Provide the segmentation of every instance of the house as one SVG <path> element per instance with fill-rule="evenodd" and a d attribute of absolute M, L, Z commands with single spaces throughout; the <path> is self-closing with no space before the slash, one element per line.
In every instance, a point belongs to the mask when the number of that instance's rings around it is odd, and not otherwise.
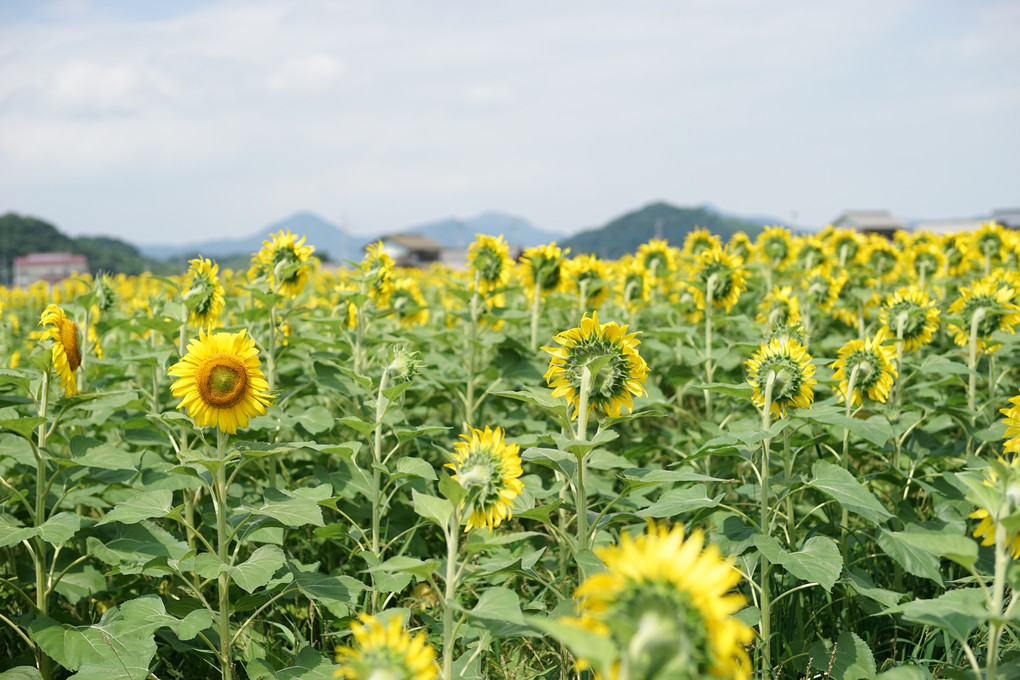
<path fill-rule="evenodd" d="M 59 282 L 77 273 L 88 273 L 88 267 L 87 258 L 83 255 L 49 252 L 51 253 L 32 253 L 14 259 L 14 267 L 13 286 L 18 287 L 27 287 L 31 284 L 40 281 L 44 281 L 51 284 Z"/>
<path fill-rule="evenodd" d="M 393 258 L 396 265 L 400 267 L 410 267 L 427 268 L 433 263 L 440 261 L 444 249 L 443 245 L 426 236 L 418 234 L 395 234 L 381 237 L 382 250 Z"/>
<path fill-rule="evenodd" d="M 864 234 L 877 234 L 891 239 L 896 231 L 907 230 L 907 226 L 904 221 L 892 215 L 889 211 L 875 210 L 850 210 L 842 213 L 832 224 L 838 228 L 854 229 Z"/>
<path fill-rule="evenodd" d="M 990 220 L 1002 225 L 1007 228 L 1016 230 L 1020 229 L 1020 208 L 993 209 Z"/>

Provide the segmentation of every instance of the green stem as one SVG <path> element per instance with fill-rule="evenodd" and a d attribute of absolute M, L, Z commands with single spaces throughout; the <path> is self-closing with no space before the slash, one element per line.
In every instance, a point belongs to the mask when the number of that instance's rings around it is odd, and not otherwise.
<path fill-rule="evenodd" d="M 373 461 L 372 510 L 372 526 L 371 549 L 374 556 L 380 559 L 381 553 L 380 527 L 381 523 L 381 488 L 382 480 L 380 468 L 383 462 L 382 445 L 382 421 L 389 402 L 384 393 L 388 379 L 389 364 L 383 370 L 380 380 L 376 403 L 376 422 L 373 440 Z M 372 613 L 377 612 L 378 598 L 379 592 L 373 591 L 372 596 Z"/>
<path fill-rule="evenodd" d="M 986 663 L 986 680 L 994 680 L 997 674 L 998 656 L 998 651 L 1003 628 L 1003 608 L 1007 571 L 1010 559 L 1009 546 L 1009 538 L 1007 530 L 1000 518 L 996 518 L 995 527 L 995 559 L 993 588 L 989 614 L 990 619 L 989 626 Z"/>
<path fill-rule="evenodd" d="M 706 282 L 705 299 L 705 331 L 704 335 L 705 349 L 705 369 L 706 383 L 710 384 L 713 380 L 714 368 L 712 357 L 713 331 L 714 290 L 717 279 L 717 274 L 713 273 Z M 704 396 L 706 419 L 712 421 L 712 401 L 711 390 L 705 389 Z"/>
<path fill-rule="evenodd" d="M 460 517 L 459 510 L 456 505 L 446 529 L 447 555 L 446 565 L 443 622 L 443 680 L 453 680 L 453 659 L 455 639 L 455 607 L 457 588 L 457 558 L 459 547 Z"/>
<path fill-rule="evenodd" d="M 538 329 L 541 306 L 541 294 L 540 273 L 536 272 L 533 298 L 531 308 L 531 324 L 530 328 L 531 336 L 531 341 L 530 345 L 533 351 L 538 351 Z"/>
<path fill-rule="evenodd" d="M 585 465 L 587 454 L 576 456 L 577 464 L 576 497 L 578 544 L 578 551 L 589 548 L 589 531 L 587 514 L 586 470 Z M 588 366 L 583 367 L 580 386 L 577 419 L 576 438 L 581 441 L 587 441 L 587 427 L 589 415 L 589 400 L 593 376 Z"/>
<path fill-rule="evenodd" d="M 785 503 L 786 501 L 787 526 L 792 529 L 795 525 L 793 494 L 792 492 L 793 480 L 793 457 L 791 454 L 791 449 L 789 435 L 789 428 L 783 430 L 783 450 L 785 473 L 785 477 L 787 488 Z"/>
<path fill-rule="evenodd" d="M 760 634 L 762 641 L 762 671 L 768 673 L 771 669 L 771 605 L 770 580 L 771 564 L 764 554 L 760 553 L 761 566 L 759 587 L 760 591 Z M 760 532 L 767 537 L 771 535 L 771 526 L 769 508 L 769 477 L 771 437 L 765 437 L 762 446 L 762 458 L 760 474 L 761 486 Z M 772 395 L 776 375 L 774 371 L 770 371 L 766 381 L 762 414 L 762 432 L 768 432 L 771 423 Z"/>
<path fill-rule="evenodd" d="M 979 325 L 986 315 L 986 308 L 978 307 L 973 313 L 970 324 L 968 351 L 968 366 L 969 370 L 968 381 L 968 409 L 970 413 L 970 422 L 972 430 L 976 425 L 976 387 L 978 354 L 977 350 L 978 332 Z M 968 432 L 967 443 L 967 454 L 971 453 L 973 446 L 973 437 Z"/>
<path fill-rule="evenodd" d="M 477 354 L 479 323 L 481 312 L 481 306 L 484 302 L 479 291 L 480 275 L 475 275 L 474 290 L 470 304 L 470 325 L 467 340 L 468 345 L 467 349 L 468 361 L 464 401 L 465 403 L 464 432 L 468 433 L 473 425 L 476 405 L 475 400 L 475 390 L 477 363 Z"/>
<path fill-rule="evenodd" d="M 845 407 L 845 417 L 849 420 L 852 416 L 856 382 L 861 365 L 860 363 L 853 365 L 848 381 L 846 393 L 844 397 Z M 848 510 L 844 506 L 841 513 L 840 534 L 840 540 L 845 562 L 848 558 L 848 534 L 847 530 L 848 518 Z M 850 429 L 848 425 L 844 433 L 842 453 L 840 461 L 843 468 L 848 470 L 848 462 Z"/>
<path fill-rule="evenodd" d="M 81 371 L 80 390 L 81 394 L 87 392 L 87 372 L 86 367 L 89 348 L 88 343 L 88 334 L 90 322 L 90 313 L 87 305 L 84 311 L 84 325 L 82 331 L 82 340 L 79 366 Z"/>
<path fill-rule="evenodd" d="M 229 538 L 226 519 L 228 494 L 225 469 L 227 434 L 217 427 L 217 459 L 219 463 L 215 475 L 215 498 L 214 506 L 216 514 L 217 532 L 217 551 L 220 562 L 225 565 L 229 562 L 228 545 Z M 219 625 L 220 647 L 219 653 L 223 680 L 231 680 L 233 676 L 232 671 L 230 622 L 229 577 L 225 572 L 218 576 Z"/>
<path fill-rule="evenodd" d="M 33 448 L 37 464 L 35 510 L 34 512 L 35 526 L 40 528 L 46 520 L 47 474 L 47 462 L 45 449 L 47 442 L 48 431 L 45 422 L 38 427 L 38 445 Z M 39 618 L 48 616 L 49 585 L 46 566 L 47 543 L 37 536 L 34 540 L 35 546 L 36 612 Z M 50 373 L 48 368 L 43 374 L 40 391 L 39 414 L 41 418 L 47 418 L 48 401 L 50 381 Z M 36 652 L 39 671 L 43 680 L 50 680 L 54 672 L 52 661 L 38 646 Z"/>

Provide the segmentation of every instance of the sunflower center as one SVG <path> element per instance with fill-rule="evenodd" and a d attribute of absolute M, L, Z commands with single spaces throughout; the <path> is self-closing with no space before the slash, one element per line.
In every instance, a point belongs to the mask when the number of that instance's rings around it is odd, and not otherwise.
<path fill-rule="evenodd" d="M 246 392 L 249 383 L 247 371 L 244 365 L 237 357 L 227 354 L 219 353 L 205 360 L 199 369 L 197 384 L 200 395 L 205 402 L 216 407 L 225 408 L 232 406 L 240 400 Z"/>
<path fill-rule="evenodd" d="M 64 349 L 67 356 L 69 366 L 72 373 L 81 365 L 81 357 L 78 339 L 78 329 L 77 324 L 71 321 L 66 321 L 60 325 L 60 341 Z"/>

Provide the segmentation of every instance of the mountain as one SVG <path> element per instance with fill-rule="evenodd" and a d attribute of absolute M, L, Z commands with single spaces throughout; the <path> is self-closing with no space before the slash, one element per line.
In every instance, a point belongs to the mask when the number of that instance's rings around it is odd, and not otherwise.
<path fill-rule="evenodd" d="M 13 261 L 17 257 L 37 252 L 67 252 L 86 256 L 91 274 L 102 272 L 135 275 L 148 271 L 167 275 L 171 270 L 165 264 L 143 256 L 134 246 L 118 239 L 101 236 L 89 236 L 71 237 L 64 234 L 53 225 L 40 219 L 9 212 L 0 216 L 0 283 L 8 284 L 13 276 Z"/>
<path fill-rule="evenodd" d="M 247 237 L 228 239 L 219 239 L 183 244 L 139 244 L 140 252 L 151 257 L 163 259 L 191 257 L 198 254 L 212 258 L 223 258 L 240 255 L 249 255 L 260 250 L 264 241 L 269 240 L 271 235 L 289 229 L 293 234 L 306 236 L 305 244 L 315 246 L 317 256 L 328 255 L 332 260 L 359 259 L 364 239 L 360 237 L 352 237 L 339 227 L 310 212 L 300 212 L 274 223 Z"/>
<path fill-rule="evenodd" d="M 656 237 L 665 239 L 672 245 L 680 247 L 688 233 L 698 227 L 707 229 L 718 236 L 725 242 L 736 232 L 743 231 L 753 238 L 763 229 L 761 222 L 725 216 L 708 207 L 679 207 L 663 202 L 657 202 L 618 217 L 600 228 L 583 231 L 567 239 L 560 244 L 563 248 L 570 247 L 572 256 L 590 253 L 606 259 L 617 259 L 625 254 L 635 252 L 640 245 Z"/>
<path fill-rule="evenodd" d="M 517 247 L 526 248 L 545 244 L 565 238 L 565 234 L 539 229 L 523 218 L 503 213 L 490 211 L 469 219 L 450 218 L 409 227 L 404 232 L 424 235 L 450 248 L 467 248 L 475 239 L 476 234 L 484 234 L 494 236 L 503 235 L 511 248 Z"/>

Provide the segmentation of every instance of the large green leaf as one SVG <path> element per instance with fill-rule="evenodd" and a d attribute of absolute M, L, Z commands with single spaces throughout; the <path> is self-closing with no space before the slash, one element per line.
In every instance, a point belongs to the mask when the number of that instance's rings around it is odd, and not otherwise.
<path fill-rule="evenodd" d="M 812 478 L 807 485 L 819 490 L 835 499 L 848 510 L 856 513 L 876 523 L 889 519 L 892 515 L 856 478 L 843 468 L 823 460 L 818 460 L 812 466 Z"/>
<path fill-rule="evenodd" d="M 886 609 L 886 614 L 899 613 L 907 620 L 924 625 L 934 626 L 947 632 L 959 641 L 965 641 L 971 633 L 986 621 L 987 611 L 984 592 L 979 588 L 960 588 L 947 592 L 935 599 L 917 600 Z"/>
<path fill-rule="evenodd" d="M 713 498 L 708 498 L 706 484 L 696 484 L 689 487 L 674 488 L 664 492 L 658 500 L 648 507 L 636 513 L 640 517 L 661 518 L 672 517 L 694 511 L 717 506 L 722 498 L 722 493 Z"/>
<path fill-rule="evenodd" d="M 98 523 L 100 525 L 116 521 L 125 524 L 132 524 L 147 519 L 167 516 L 172 508 L 173 492 L 167 488 L 158 490 L 141 492 L 118 504 Z"/>
<path fill-rule="evenodd" d="M 285 557 L 281 548 L 275 545 L 263 545 L 256 549 L 249 558 L 242 564 L 228 568 L 228 572 L 236 584 L 248 593 L 252 593 L 257 589 L 269 583 L 273 576 L 285 563 Z"/>
<path fill-rule="evenodd" d="M 389 559 L 375 567 L 370 568 L 369 571 L 374 573 L 378 572 L 401 573 L 411 574 L 421 579 L 425 579 L 435 573 L 440 564 L 440 560 L 422 560 L 408 556 L 398 556 Z"/>
<path fill-rule="evenodd" d="M 265 658 L 254 659 L 245 665 L 248 677 L 278 680 L 334 680 L 339 666 L 316 650 L 310 647 L 303 647 L 287 668 L 274 669 Z"/>
<path fill-rule="evenodd" d="M 0 674 L 0 680 L 42 680 L 39 670 L 35 667 L 21 666 L 10 669 Z"/>
<path fill-rule="evenodd" d="M 815 669 L 826 673 L 825 677 L 834 680 L 873 680 L 876 676 L 876 664 L 870 648 L 866 642 L 854 632 L 842 632 L 835 644 L 835 649 L 830 641 L 826 640 L 817 641 L 811 646 L 809 655 L 813 660 L 812 664 Z"/>
<path fill-rule="evenodd" d="M 753 543 L 770 562 L 783 566 L 788 572 L 805 581 L 816 582 L 827 591 L 831 591 L 842 570 L 843 563 L 839 548 L 833 540 L 823 536 L 813 536 L 808 539 L 801 550 L 793 553 L 784 550 L 775 538 L 758 534 Z"/>
<path fill-rule="evenodd" d="M 503 587 L 493 587 L 485 590 L 470 613 L 477 623 L 488 631 L 495 637 L 503 637 L 528 635 L 532 630 L 525 621 L 524 616 L 521 610 L 519 597 L 515 592 Z"/>
<path fill-rule="evenodd" d="M 39 534 L 46 542 L 56 546 L 64 543 L 71 539 L 81 526 L 81 517 L 73 512 L 65 511 L 53 516 L 49 519 L 40 527 Z"/>
<path fill-rule="evenodd" d="M 78 465 L 107 470 L 137 470 L 136 458 L 120 448 L 93 438 L 81 436 L 74 436 L 70 441 L 71 460 Z"/>
<path fill-rule="evenodd" d="M 273 518 L 285 526 L 296 527 L 311 523 L 316 526 L 324 526 L 322 511 L 316 500 L 293 493 L 272 488 L 267 488 L 264 494 L 264 503 L 259 507 L 252 509 L 253 514 L 261 515 Z"/>
<path fill-rule="evenodd" d="M 14 419 L 0 419 L 0 428 L 12 431 L 26 439 L 31 440 L 35 429 L 40 425 L 46 422 L 46 418 L 36 416 L 31 417 L 22 417 Z"/>
<path fill-rule="evenodd" d="M 454 510 L 453 505 L 449 500 L 421 493 L 416 490 L 412 490 L 412 495 L 414 510 L 420 516 L 434 522 L 442 528 L 447 528 Z"/>
<path fill-rule="evenodd" d="M 116 607 L 106 611 L 99 624 L 91 626 L 74 626 L 60 623 L 49 617 L 41 617 L 31 623 L 30 632 L 32 638 L 44 652 L 66 668 L 79 672 L 74 678 L 78 680 L 145 680 L 149 674 L 149 667 L 156 652 L 156 646 L 152 633 L 156 624 L 142 625 L 136 620 L 126 620 Z"/>
<path fill-rule="evenodd" d="M 939 557 L 926 549 L 918 547 L 909 541 L 903 539 L 904 532 L 891 532 L 881 528 L 877 541 L 880 548 L 906 571 L 915 576 L 930 579 L 942 585 L 942 578 L 939 566 Z"/>
<path fill-rule="evenodd" d="M 911 532 L 896 533 L 898 541 L 933 554 L 944 557 L 969 568 L 978 560 L 978 543 L 968 536 L 937 532 Z"/>

